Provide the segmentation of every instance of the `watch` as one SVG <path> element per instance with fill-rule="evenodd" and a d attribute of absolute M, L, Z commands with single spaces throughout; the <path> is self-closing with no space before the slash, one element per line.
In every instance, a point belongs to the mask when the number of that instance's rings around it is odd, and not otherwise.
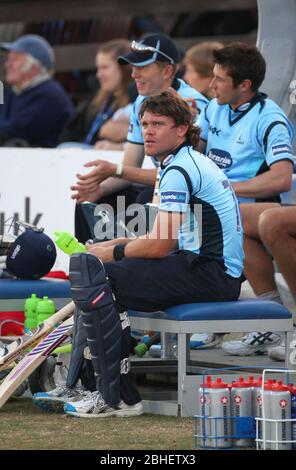
<path fill-rule="evenodd" d="M 113 251 L 113 257 L 115 261 L 119 261 L 126 256 L 125 255 L 124 251 L 125 249 L 125 244 L 117 244 L 119 245 L 115 245 Z"/>
<path fill-rule="evenodd" d="M 121 163 L 119 163 L 116 165 L 115 176 L 120 178 L 122 176 L 123 168 L 123 164 Z"/>

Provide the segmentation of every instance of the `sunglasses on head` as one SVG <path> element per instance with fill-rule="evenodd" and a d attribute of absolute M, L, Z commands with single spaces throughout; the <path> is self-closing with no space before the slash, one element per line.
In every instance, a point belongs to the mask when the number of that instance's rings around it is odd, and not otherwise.
<path fill-rule="evenodd" d="M 171 64 L 175 63 L 173 59 L 166 54 L 160 50 L 159 49 L 160 43 L 158 40 L 156 47 L 146 45 L 142 43 L 140 43 L 136 41 L 132 41 L 131 45 L 131 49 L 134 51 L 145 52 L 154 52 L 153 58 L 155 61 L 157 54 L 159 54 L 166 58 Z"/>

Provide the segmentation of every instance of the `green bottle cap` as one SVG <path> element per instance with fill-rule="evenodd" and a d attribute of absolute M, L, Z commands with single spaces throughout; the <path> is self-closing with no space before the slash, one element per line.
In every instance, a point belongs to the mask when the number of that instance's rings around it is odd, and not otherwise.
<path fill-rule="evenodd" d="M 135 354 L 139 357 L 143 357 L 148 350 L 148 349 L 147 345 L 144 343 L 139 343 L 134 349 Z"/>
<path fill-rule="evenodd" d="M 41 299 L 37 297 L 37 296 L 34 292 L 31 296 L 26 299 L 25 304 L 25 310 L 28 310 L 35 309 L 35 311 L 38 303 Z"/>
<path fill-rule="evenodd" d="M 65 231 L 55 231 L 54 233 L 56 238 L 55 241 L 56 245 L 65 253 L 69 255 L 71 255 L 74 253 L 81 253 L 86 252 L 86 249 L 84 245 L 77 240 L 74 236 L 69 233 Z"/>

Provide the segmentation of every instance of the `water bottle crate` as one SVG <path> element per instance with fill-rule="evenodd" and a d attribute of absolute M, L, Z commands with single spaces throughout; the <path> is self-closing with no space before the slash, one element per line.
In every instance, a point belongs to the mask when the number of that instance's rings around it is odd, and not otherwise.
<path fill-rule="evenodd" d="M 256 424 L 256 436 L 255 441 L 257 450 L 296 450 L 296 418 L 290 419 L 265 419 L 257 417 L 255 418 Z M 291 439 L 280 439 L 281 431 L 283 426 L 291 430 Z M 267 438 L 266 439 L 267 431 L 270 438 Z M 295 427 L 295 430 L 293 434 L 293 427 Z M 270 437 L 274 436 L 274 440 Z"/>
<path fill-rule="evenodd" d="M 255 446 L 256 428 L 255 418 L 252 416 L 237 417 L 229 416 L 225 416 L 221 417 L 215 416 L 195 415 L 195 435 L 195 447 L 213 450 L 214 449 L 220 450 L 225 449 L 232 449 L 238 447 L 248 447 Z M 221 425 L 226 428 L 226 433 L 220 433 Z"/>
<path fill-rule="evenodd" d="M 217 380 L 213 381 L 211 376 L 203 374 L 203 379 L 198 391 L 199 413 L 194 416 L 195 422 L 195 447 L 200 448 L 225 450 L 230 449 L 255 447 L 259 450 L 271 449 L 276 450 L 285 450 L 296 449 L 296 388 L 292 381 L 291 376 L 295 371 L 284 369 L 264 369 L 256 379 L 252 376 L 247 377 L 246 373 L 239 368 L 239 376 L 229 381 L 229 372 L 238 368 L 219 369 L 210 370 Z M 272 378 L 266 379 L 266 373 L 270 373 Z M 225 383 L 222 375 L 225 370 L 228 374 L 224 373 Z M 217 371 L 221 376 L 217 378 Z M 259 368 L 250 366 L 247 368 Z M 278 380 L 280 376 L 284 380 Z"/>
<path fill-rule="evenodd" d="M 275 373 L 283 374 L 283 380 L 277 382 L 277 386 L 272 387 L 262 386 L 262 416 L 255 418 L 256 424 L 256 436 L 255 441 L 257 450 L 296 450 L 296 386 L 291 382 L 295 382 L 295 378 L 296 370 L 270 369 L 264 369 L 262 376 L 262 382 L 265 384 L 271 381 L 265 379 Z"/>

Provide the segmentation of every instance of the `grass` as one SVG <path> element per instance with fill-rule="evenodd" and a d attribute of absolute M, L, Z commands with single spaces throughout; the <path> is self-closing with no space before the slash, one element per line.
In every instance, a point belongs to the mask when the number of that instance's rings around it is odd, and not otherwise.
<path fill-rule="evenodd" d="M 82 419 L 72 418 L 64 414 L 51 414 L 43 412 L 36 407 L 30 399 L 11 399 L 0 411 L 1 432 L 0 430 L 0 450 L 117 450 L 133 450 L 137 449 L 146 450 L 185 450 L 194 449 L 194 427 L 193 418 L 182 418 L 163 416 L 149 415 L 127 418 L 112 417 L 104 419 Z"/>

